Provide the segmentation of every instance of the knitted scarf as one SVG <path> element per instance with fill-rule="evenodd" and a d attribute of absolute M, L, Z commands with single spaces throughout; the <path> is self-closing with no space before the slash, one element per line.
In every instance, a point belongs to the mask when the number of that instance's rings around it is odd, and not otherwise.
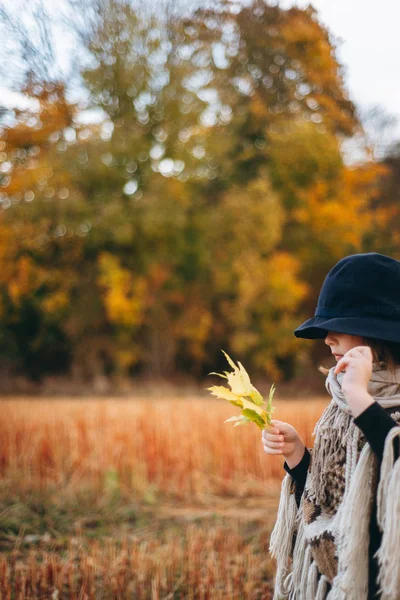
<path fill-rule="evenodd" d="M 394 460 L 393 439 L 400 436 L 400 366 L 394 375 L 380 363 L 374 363 L 368 393 L 388 412 L 399 425 L 391 429 L 385 441 L 383 458 L 380 464 L 355 421 L 340 387 L 345 373 L 334 374 L 334 366 L 328 371 L 325 386 L 332 398 L 316 425 L 313 434 L 315 439 L 303 494 L 298 509 L 295 499 L 295 483 L 289 472 L 283 479 L 277 518 L 270 540 L 270 554 L 278 561 L 273 600 L 368 600 L 368 564 L 369 524 L 375 495 L 377 502 L 377 522 L 382 534 L 381 546 L 375 555 L 379 566 L 378 582 L 382 600 L 395 600 L 400 598 L 400 523 L 400 459 Z"/>

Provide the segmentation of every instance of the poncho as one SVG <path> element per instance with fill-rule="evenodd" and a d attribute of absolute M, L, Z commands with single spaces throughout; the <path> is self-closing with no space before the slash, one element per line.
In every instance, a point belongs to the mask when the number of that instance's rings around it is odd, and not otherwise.
<path fill-rule="evenodd" d="M 382 460 L 380 464 L 359 428 L 355 425 L 353 416 L 341 389 L 344 373 L 334 374 L 335 367 L 330 368 L 326 381 L 326 387 L 332 398 L 316 425 L 313 433 L 315 439 L 303 494 L 298 508 L 296 504 L 292 478 L 288 473 L 283 480 L 276 524 L 270 537 L 270 553 L 278 561 L 275 581 L 274 600 L 368 600 L 368 563 L 369 525 L 375 493 L 377 501 L 377 522 L 382 535 L 381 544 L 376 554 L 379 567 L 379 586 L 382 600 L 397 600 L 400 596 L 400 527 L 398 520 L 400 513 L 400 459 L 394 459 L 393 439 L 400 438 L 400 366 L 394 375 L 380 363 L 373 363 L 372 375 L 367 391 L 384 409 L 391 409 L 391 416 L 399 425 L 392 428 L 386 438 Z"/>

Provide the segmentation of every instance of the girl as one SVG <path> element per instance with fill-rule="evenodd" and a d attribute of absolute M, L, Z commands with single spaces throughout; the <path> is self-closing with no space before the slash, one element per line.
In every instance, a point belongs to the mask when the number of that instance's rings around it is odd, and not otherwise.
<path fill-rule="evenodd" d="M 400 468 L 399 449 L 400 427 L 400 261 L 378 253 L 348 255 L 339 261 L 327 275 L 321 289 L 315 314 L 294 331 L 296 337 L 309 339 L 324 338 L 337 362 L 330 370 L 319 368 L 327 375 L 326 388 L 332 398 L 316 425 L 314 447 L 308 449 L 290 423 L 273 420 L 272 426 L 261 432 L 265 453 L 284 455 L 286 475 L 283 480 L 277 520 L 270 539 L 270 552 L 277 560 L 274 599 L 307 600 L 398 600 L 400 596 Z"/>

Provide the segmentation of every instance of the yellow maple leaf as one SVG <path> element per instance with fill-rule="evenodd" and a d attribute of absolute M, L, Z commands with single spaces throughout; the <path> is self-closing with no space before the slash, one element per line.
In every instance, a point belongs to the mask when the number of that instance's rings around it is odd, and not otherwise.
<path fill-rule="evenodd" d="M 224 375 L 215 372 L 209 373 L 222 377 L 226 379 L 231 389 L 221 386 L 212 386 L 207 389 L 214 395 L 219 398 L 227 400 L 242 409 L 242 416 L 228 418 L 225 422 L 233 421 L 235 426 L 253 422 L 261 429 L 271 425 L 271 419 L 272 413 L 275 407 L 271 405 L 275 387 L 273 383 L 270 389 L 268 402 L 266 404 L 260 392 L 251 384 L 249 375 L 243 366 L 238 360 L 238 367 L 223 349 L 222 351 L 227 359 L 228 363 L 233 367 L 233 372 L 224 371 Z"/>

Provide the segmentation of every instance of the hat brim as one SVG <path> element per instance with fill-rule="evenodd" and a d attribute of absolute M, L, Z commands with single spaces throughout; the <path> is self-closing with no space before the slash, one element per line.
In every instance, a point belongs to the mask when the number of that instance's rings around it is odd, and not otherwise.
<path fill-rule="evenodd" d="M 400 343 L 400 322 L 385 318 L 349 317 L 312 317 L 303 323 L 294 330 L 294 335 L 299 338 L 308 339 L 322 339 L 326 337 L 329 331 L 347 334 L 373 338 Z"/>

